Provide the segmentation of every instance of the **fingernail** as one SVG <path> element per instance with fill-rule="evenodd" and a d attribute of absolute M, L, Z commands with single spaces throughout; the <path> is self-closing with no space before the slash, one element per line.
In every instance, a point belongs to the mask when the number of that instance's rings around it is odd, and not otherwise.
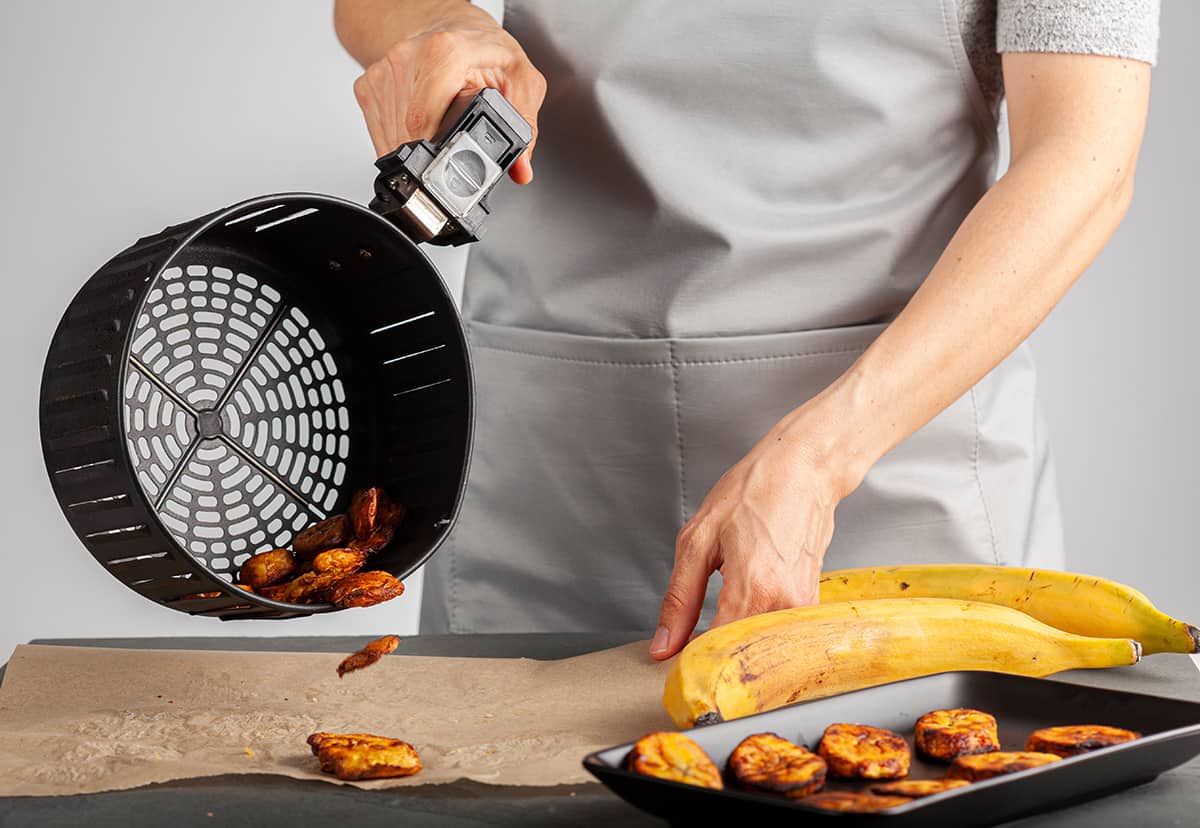
<path fill-rule="evenodd" d="M 669 632 L 668 628 L 664 626 L 659 626 L 652 640 L 650 647 L 650 653 L 654 654 L 665 651 L 668 647 L 669 643 Z"/>

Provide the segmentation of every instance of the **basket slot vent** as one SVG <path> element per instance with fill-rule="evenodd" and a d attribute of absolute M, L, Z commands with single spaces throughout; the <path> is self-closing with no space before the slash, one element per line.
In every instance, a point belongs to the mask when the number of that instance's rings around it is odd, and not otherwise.
<path fill-rule="evenodd" d="M 370 331 L 370 335 L 376 335 L 397 329 L 415 322 L 431 318 L 435 316 L 435 311 L 431 310 L 402 319 L 398 321 L 383 324 Z"/>
<path fill-rule="evenodd" d="M 87 541 L 88 546 L 94 557 L 106 565 L 116 561 L 126 560 L 131 561 L 163 557 L 166 553 L 166 544 L 160 535 L 149 535 L 144 537 L 127 538 L 118 543 L 106 544 Z"/>
<path fill-rule="evenodd" d="M 447 377 L 442 379 L 409 388 L 399 391 L 393 393 L 393 397 L 399 397 L 404 396 L 418 392 L 422 392 L 452 382 L 452 378 Z"/>
<path fill-rule="evenodd" d="M 166 558 L 170 552 L 164 551 L 158 552 L 140 555 L 113 558 L 105 561 L 106 565 L 113 566 L 118 566 L 137 561 L 143 561 Z"/>
<path fill-rule="evenodd" d="M 150 537 L 150 530 L 143 524 L 131 526 L 127 526 L 93 532 L 86 535 L 86 539 L 96 546 L 114 543 L 123 543 L 137 539 Z"/>
<path fill-rule="evenodd" d="M 100 461 L 96 461 L 60 469 L 54 470 L 54 480 L 62 487 L 86 486 L 105 486 L 114 478 L 115 464 L 112 458 Z"/>
<path fill-rule="evenodd" d="M 66 504 L 67 508 L 77 515 L 81 515 L 110 512 L 128 507 L 131 503 L 128 495 L 118 494 Z"/>
<path fill-rule="evenodd" d="M 112 354 L 106 353 L 88 355 L 84 358 L 59 361 L 54 364 L 50 380 L 56 380 L 61 377 L 90 376 L 106 376 L 113 366 Z"/>
<path fill-rule="evenodd" d="M 90 388 L 56 396 L 44 404 L 44 409 L 49 416 L 65 416 L 76 412 L 90 410 L 99 405 L 104 405 L 108 400 L 108 393 L 106 389 L 100 388 Z"/>
<path fill-rule="evenodd" d="M 179 562 L 173 560 L 168 557 L 153 559 L 139 558 L 120 564 L 107 563 L 107 568 L 127 583 L 134 585 L 144 584 L 159 579 L 172 579 L 176 576 L 181 574 L 190 576 Z M 198 591 L 194 589 L 189 590 L 185 588 L 178 593 L 185 594 L 189 591 Z"/>
<path fill-rule="evenodd" d="M 111 359 L 123 349 L 123 343 L 116 337 L 110 336 L 79 339 L 66 338 L 52 343 L 48 356 L 48 363 L 57 366 L 61 364 L 68 365 L 85 361 L 100 356 L 107 356 Z"/>
<path fill-rule="evenodd" d="M 310 207 L 292 213 L 283 217 L 262 224 L 255 227 L 255 232 L 260 232 L 304 217 L 319 212 L 316 207 Z"/>
<path fill-rule="evenodd" d="M 110 432 L 107 425 L 100 425 L 78 429 L 55 435 L 47 435 L 46 443 L 50 450 L 57 452 L 64 451 L 107 441 L 110 437 Z"/>
<path fill-rule="evenodd" d="M 258 210 L 252 211 L 225 222 L 225 227 L 233 226 L 253 219 L 279 209 L 283 207 L 283 204 L 276 204 Z"/>
<path fill-rule="evenodd" d="M 83 472 L 112 463 L 113 459 L 112 445 L 106 442 L 90 442 L 68 448 L 61 449 L 55 453 L 55 461 L 59 468 L 57 473 L 62 474 L 74 472 Z"/>
<path fill-rule="evenodd" d="M 390 365 L 407 360 L 436 352 L 445 348 L 445 344 L 439 344 L 434 346 L 387 359 L 383 361 L 382 365 Z"/>
<path fill-rule="evenodd" d="M 166 603 L 179 598 L 187 594 L 211 590 L 210 584 L 189 573 L 153 579 L 136 586 L 137 590 L 154 600 Z"/>
<path fill-rule="evenodd" d="M 126 306 L 133 302 L 135 297 L 135 291 L 131 288 L 126 288 L 114 291 L 109 290 L 90 299 L 87 303 L 72 307 L 68 313 L 68 319 L 71 323 L 83 326 L 100 325 L 106 325 L 115 320 L 115 316 Z"/>

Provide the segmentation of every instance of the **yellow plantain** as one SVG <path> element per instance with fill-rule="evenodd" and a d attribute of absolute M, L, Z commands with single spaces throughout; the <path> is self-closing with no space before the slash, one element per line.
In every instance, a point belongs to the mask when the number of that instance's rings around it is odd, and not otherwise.
<path fill-rule="evenodd" d="M 1146 655 L 1163 652 L 1200 653 L 1200 629 L 1161 613 L 1139 590 L 1110 580 L 1060 571 L 980 565 L 932 564 L 837 570 L 825 573 L 820 580 L 820 602 L 825 603 L 853 600 L 910 597 L 948 598 L 984 602 L 1014 608 L 1058 629 L 1086 636 L 1137 639 Z"/>
<path fill-rule="evenodd" d="M 691 641 L 674 661 L 667 678 L 662 704 L 679 728 L 740 717 L 789 704 L 924 675 L 957 670 L 986 670 L 1040 677 L 1067 669 L 1109 667 L 1136 663 L 1141 655 L 1138 643 L 1129 639 L 1087 638 L 1052 628 L 1017 610 L 986 603 L 930 598 L 903 598 L 822 604 L 753 616 L 709 630 Z"/>

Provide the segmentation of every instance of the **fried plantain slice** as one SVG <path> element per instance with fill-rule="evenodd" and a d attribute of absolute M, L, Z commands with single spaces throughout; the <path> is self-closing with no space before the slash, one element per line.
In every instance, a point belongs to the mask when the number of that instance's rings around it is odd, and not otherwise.
<path fill-rule="evenodd" d="M 284 601 L 284 595 L 291 582 L 281 584 L 262 587 L 255 591 L 260 596 L 273 600 L 280 601 Z"/>
<path fill-rule="evenodd" d="M 390 508 L 390 502 L 380 487 L 371 487 L 356 492 L 351 501 L 348 511 L 354 537 L 361 540 L 368 539 L 380 523 L 380 514 L 387 514 Z"/>
<path fill-rule="evenodd" d="M 828 810 L 850 813 L 873 813 L 906 804 L 913 801 L 907 797 L 875 795 L 870 793 L 852 792 L 822 792 L 803 798 L 802 803 Z"/>
<path fill-rule="evenodd" d="M 239 582 L 255 589 L 276 584 L 292 576 L 296 568 L 296 561 L 290 551 L 278 548 L 253 555 L 242 564 L 238 577 Z"/>
<path fill-rule="evenodd" d="M 328 601 L 330 592 L 341 580 L 348 577 L 347 573 L 339 571 L 323 572 L 308 571 L 302 574 L 291 581 L 259 589 L 258 594 L 270 599 L 288 603 L 303 604 L 323 602 Z"/>
<path fill-rule="evenodd" d="M 364 668 L 378 661 L 382 657 L 395 651 L 401 642 L 400 637 L 393 635 L 388 635 L 370 642 L 360 650 L 346 657 L 337 667 L 337 673 L 340 679 L 345 673 Z"/>
<path fill-rule="evenodd" d="M 371 555 L 383 550 L 391 543 L 394 536 L 394 529 L 388 525 L 380 525 L 365 539 L 353 539 L 346 545 L 349 549 L 362 552 L 367 555 Z"/>
<path fill-rule="evenodd" d="M 915 745 L 918 752 L 928 758 L 949 763 L 959 756 L 999 751 L 1000 747 L 996 719 L 988 713 L 972 709 L 957 708 L 931 711 L 920 717 L 915 726 Z"/>
<path fill-rule="evenodd" d="M 362 551 L 346 548 L 335 548 L 320 552 L 312 560 L 312 571 L 319 573 L 339 573 L 344 576 L 352 574 L 360 570 L 365 563 L 367 555 Z"/>
<path fill-rule="evenodd" d="M 826 760 L 831 775 L 843 778 L 886 779 L 902 778 L 908 774 L 911 760 L 911 753 L 903 737 L 889 730 L 859 724 L 837 723 L 827 727 L 818 747 L 818 754 Z"/>
<path fill-rule="evenodd" d="M 329 590 L 327 600 L 343 608 L 372 606 L 397 597 L 403 593 L 404 587 L 402 582 L 389 573 L 382 571 L 357 572 L 342 578 Z"/>
<path fill-rule="evenodd" d="M 734 750 L 728 759 L 728 769 L 740 784 L 748 788 L 782 794 L 790 798 L 802 797 L 821 789 L 825 781 L 827 768 L 825 760 L 802 746 L 797 745 L 773 733 L 760 733 L 746 737 Z"/>
<path fill-rule="evenodd" d="M 961 779 L 969 781 L 978 781 L 1033 768 L 1060 761 L 1061 757 L 1052 754 L 1040 752 L 992 752 L 988 753 L 962 756 L 955 759 L 945 775 L 945 779 Z"/>
<path fill-rule="evenodd" d="M 339 734 L 330 732 L 321 731 L 310 734 L 306 741 L 309 745 L 314 756 L 318 754 L 320 745 L 326 742 L 344 744 L 350 744 L 357 740 L 369 739 L 374 737 L 370 734 L 361 733 Z"/>
<path fill-rule="evenodd" d="M 1053 754 L 1064 758 L 1078 755 L 1102 748 L 1124 743 L 1142 737 L 1138 732 L 1114 727 L 1098 725 L 1072 725 L 1046 728 L 1035 731 L 1029 738 L 1025 750 Z"/>
<path fill-rule="evenodd" d="M 300 560 L 310 560 L 318 553 L 324 550 L 343 546 L 352 538 L 349 518 L 344 514 L 338 514 L 307 527 L 294 537 L 292 547 L 295 557 Z"/>
<path fill-rule="evenodd" d="M 874 794 L 898 796 L 910 798 L 921 798 L 968 785 L 968 781 L 960 779 L 927 779 L 915 780 L 908 779 L 890 782 L 873 784 L 868 788 Z"/>
<path fill-rule="evenodd" d="M 331 773 L 343 780 L 359 780 L 400 777 L 413 775 L 422 769 L 418 753 L 412 745 L 401 740 L 367 734 L 337 734 L 325 732 L 311 734 L 307 741 L 318 758 L 323 772 Z"/>
<path fill-rule="evenodd" d="M 637 741 L 625 759 L 625 768 L 637 773 L 661 779 L 707 788 L 720 790 L 724 788 L 720 772 L 702 748 L 689 737 L 681 733 L 669 732 L 654 732 Z"/>

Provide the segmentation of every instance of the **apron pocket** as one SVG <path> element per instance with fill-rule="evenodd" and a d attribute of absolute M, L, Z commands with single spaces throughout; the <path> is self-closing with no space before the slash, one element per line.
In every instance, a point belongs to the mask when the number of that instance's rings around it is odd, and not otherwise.
<path fill-rule="evenodd" d="M 677 343 L 678 405 L 683 462 L 682 487 L 687 517 L 693 515 L 719 477 L 743 456 L 783 416 L 824 389 L 843 373 L 884 328 L 883 324 L 758 336 L 687 340 Z M 979 441 L 974 400 L 969 392 L 880 460 L 857 489 L 837 507 L 835 535 L 826 560 L 826 568 L 923 561 L 995 562 L 999 556 L 978 479 Z"/>
<path fill-rule="evenodd" d="M 672 374 L 668 345 L 662 340 L 613 339 L 536 331 L 470 322 L 468 328 L 477 397 L 474 453 L 464 505 L 445 554 L 430 561 L 443 571 L 425 600 L 434 602 L 424 617 L 445 617 L 452 631 L 507 631 L 652 630 L 673 559 L 673 542 L 678 523 L 677 446 L 672 403 Z"/>

